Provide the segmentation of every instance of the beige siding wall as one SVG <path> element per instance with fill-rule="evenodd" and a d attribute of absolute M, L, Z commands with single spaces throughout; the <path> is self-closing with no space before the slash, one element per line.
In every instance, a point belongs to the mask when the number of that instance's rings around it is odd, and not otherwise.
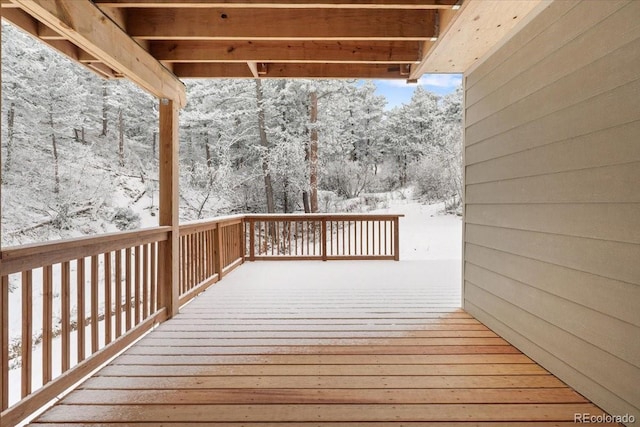
<path fill-rule="evenodd" d="M 466 202 L 465 210 L 464 299 L 465 309 L 611 414 L 633 413 L 640 420 L 640 0 L 556 1 L 466 76 L 465 152 Z"/>

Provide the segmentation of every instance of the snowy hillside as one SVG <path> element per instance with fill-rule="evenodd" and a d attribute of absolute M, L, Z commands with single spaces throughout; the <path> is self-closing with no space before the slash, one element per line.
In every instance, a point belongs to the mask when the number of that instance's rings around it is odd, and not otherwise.
<path fill-rule="evenodd" d="M 453 208 L 461 202 L 460 147 L 461 91 L 442 97 L 417 87 L 409 103 L 388 111 L 373 82 L 334 80 L 244 80 L 187 80 L 188 103 L 180 115 L 180 219 L 187 220 L 241 212 L 357 211 L 374 209 L 378 203 L 368 195 L 414 186 L 425 201 L 447 201 Z M 126 81 L 104 80 L 7 24 L 2 23 L 2 246 L 8 246 L 157 225 L 158 101 Z"/>

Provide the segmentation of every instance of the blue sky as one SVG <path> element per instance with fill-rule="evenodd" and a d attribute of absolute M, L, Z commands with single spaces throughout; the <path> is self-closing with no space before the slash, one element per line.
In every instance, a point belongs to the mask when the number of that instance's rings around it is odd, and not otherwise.
<path fill-rule="evenodd" d="M 388 100 L 387 109 L 409 102 L 416 86 L 420 85 L 427 90 L 442 95 L 453 92 L 461 83 L 462 79 L 462 74 L 424 74 L 417 84 L 408 84 L 403 80 L 373 80 L 377 87 L 376 94 L 385 96 Z"/>

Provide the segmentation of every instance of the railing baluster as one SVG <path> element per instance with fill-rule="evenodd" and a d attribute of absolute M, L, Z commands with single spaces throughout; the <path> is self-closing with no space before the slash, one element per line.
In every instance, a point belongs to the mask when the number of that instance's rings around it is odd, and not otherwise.
<path fill-rule="evenodd" d="M 85 356 L 85 280 L 85 273 L 84 269 L 85 265 L 85 258 L 80 258 L 76 260 L 77 275 L 76 273 L 77 314 L 77 362 L 84 360 Z"/>
<path fill-rule="evenodd" d="M 125 253 L 125 316 L 125 331 L 129 331 L 132 326 L 132 315 L 131 311 L 132 291 L 131 265 L 132 249 L 130 248 L 126 248 Z"/>
<path fill-rule="evenodd" d="M 196 253 L 196 243 L 195 234 L 191 234 L 189 237 L 190 243 L 189 247 L 190 261 L 190 276 L 188 289 L 190 290 L 193 286 L 196 280 L 196 265 L 197 260 Z"/>
<path fill-rule="evenodd" d="M 112 273 L 111 269 L 112 265 L 111 260 L 111 252 L 107 252 L 103 254 L 104 260 L 104 317 L 105 345 L 110 343 L 112 339 L 112 302 L 111 298 L 112 278 Z"/>
<path fill-rule="evenodd" d="M 115 337 L 118 338 L 122 333 L 122 309 L 123 305 L 122 296 L 122 250 L 116 250 L 115 253 L 115 314 L 114 312 L 115 320 Z"/>
<path fill-rule="evenodd" d="M 180 262 L 179 279 L 179 289 L 180 293 L 184 293 L 185 279 L 186 264 L 185 253 L 185 242 L 186 236 L 179 236 L 179 258 Z"/>
<path fill-rule="evenodd" d="M 134 290 L 134 320 L 133 324 L 136 325 L 140 322 L 141 288 L 141 246 L 136 246 L 134 249 Z"/>
<path fill-rule="evenodd" d="M 21 396 L 23 398 L 31 393 L 32 375 L 32 321 L 33 317 L 32 308 L 33 301 L 32 296 L 33 291 L 32 270 L 27 270 L 22 273 L 22 279 L 21 283 L 22 289 L 22 322 L 21 355 Z"/>
<path fill-rule="evenodd" d="M 154 313 L 158 310 L 157 301 L 157 290 L 156 292 L 157 284 L 157 243 L 153 242 L 151 245 L 151 268 L 150 275 L 151 273 L 150 308 L 150 313 Z"/>
<path fill-rule="evenodd" d="M 142 283 L 143 281 L 142 303 L 143 319 L 146 319 L 149 315 L 149 248 L 147 243 L 143 247 L 143 254 L 142 258 L 143 266 L 143 276 Z"/>
<path fill-rule="evenodd" d="M 70 323 L 71 317 L 71 309 L 70 298 L 71 294 L 70 289 L 70 261 L 66 261 L 61 264 L 61 337 L 62 356 L 61 365 L 62 372 L 66 372 L 71 366 L 70 358 L 71 352 L 71 327 Z"/>
<path fill-rule="evenodd" d="M 51 381 L 52 377 L 52 305 L 53 301 L 52 288 L 52 265 L 48 265 L 43 268 L 43 285 L 42 296 L 43 304 L 42 335 L 42 383 L 43 385 Z"/>
<path fill-rule="evenodd" d="M 384 223 L 384 235 L 383 233 L 384 241 L 384 255 L 387 255 L 387 220 L 385 220 Z"/>
<path fill-rule="evenodd" d="M 98 306 L 99 302 L 98 287 L 98 255 L 91 256 L 91 293 L 90 297 L 91 305 L 91 347 L 92 353 L 98 352 L 99 344 L 98 317 Z"/>

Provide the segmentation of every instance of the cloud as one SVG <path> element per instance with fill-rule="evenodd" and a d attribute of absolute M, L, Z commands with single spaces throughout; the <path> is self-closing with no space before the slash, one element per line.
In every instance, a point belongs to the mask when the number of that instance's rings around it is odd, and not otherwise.
<path fill-rule="evenodd" d="M 425 86 L 431 86 L 445 88 L 456 87 L 460 85 L 462 81 L 462 78 L 460 74 L 425 74 L 419 79 L 418 84 Z"/>

